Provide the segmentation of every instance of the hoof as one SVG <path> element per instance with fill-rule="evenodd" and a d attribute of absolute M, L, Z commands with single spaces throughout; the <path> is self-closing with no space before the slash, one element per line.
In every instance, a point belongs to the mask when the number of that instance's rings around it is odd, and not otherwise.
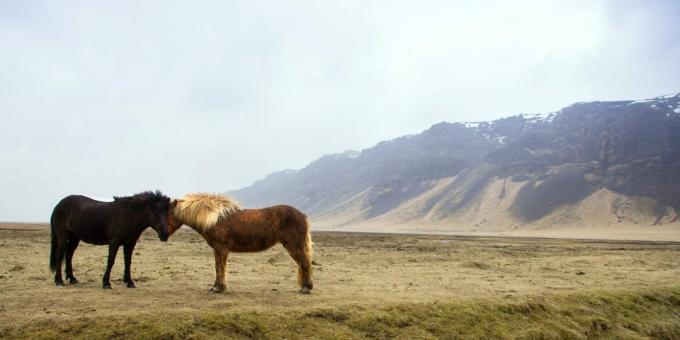
<path fill-rule="evenodd" d="M 310 289 L 306 287 L 304 287 L 299 290 L 300 295 L 301 294 L 305 294 L 306 295 L 311 293 Z"/>
<path fill-rule="evenodd" d="M 126 283 L 127 287 L 128 288 L 136 288 L 136 286 L 134 282 L 132 281 Z"/>
<path fill-rule="evenodd" d="M 223 293 L 224 292 L 226 287 L 223 285 L 218 285 L 210 288 L 209 291 L 211 293 L 215 293 L 215 294 L 219 293 Z"/>
<path fill-rule="evenodd" d="M 80 282 L 74 277 L 70 277 L 72 278 L 69 278 L 69 283 L 72 284 L 76 284 Z"/>
<path fill-rule="evenodd" d="M 60 287 L 64 287 L 64 283 L 63 281 L 59 281 L 54 283 L 57 285 L 55 286 Z"/>
<path fill-rule="evenodd" d="M 110 283 L 107 283 L 103 284 L 103 289 L 112 289 L 111 285 Z"/>

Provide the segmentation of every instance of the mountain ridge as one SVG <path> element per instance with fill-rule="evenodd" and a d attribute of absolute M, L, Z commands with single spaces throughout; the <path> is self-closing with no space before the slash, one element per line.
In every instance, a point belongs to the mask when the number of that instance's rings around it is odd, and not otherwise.
<path fill-rule="evenodd" d="M 570 209 L 571 214 L 584 214 L 589 209 L 577 207 L 594 196 L 608 201 L 611 205 L 603 212 L 610 224 L 665 224 L 678 222 L 680 204 L 680 93 L 643 100 L 579 102 L 546 114 L 521 114 L 486 122 L 438 123 L 418 134 L 398 137 L 366 149 L 322 156 L 300 170 L 285 170 L 273 173 L 247 187 L 227 192 L 247 206 L 258 207 L 279 204 L 294 205 L 306 213 L 318 224 L 333 228 L 355 225 L 415 226 L 451 230 L 473 230 L 481 225 L 500 230 L 527 227 L 548 227 L 587 222 L 586 216 L 562 217 L 561 223 L 556 215 Z M 628 204 L 623 213 L 617 209 L 617 204 Z M 633 221 L 631 216 L 646 215 Z"/>

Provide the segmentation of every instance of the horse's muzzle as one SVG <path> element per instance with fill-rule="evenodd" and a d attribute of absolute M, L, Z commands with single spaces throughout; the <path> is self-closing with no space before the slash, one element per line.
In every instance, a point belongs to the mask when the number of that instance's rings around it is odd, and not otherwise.
<path fill-rule="evenodd" d="M 169 233 L 165 231 L 161 230 L 156 230 L 157 234 L 157 235 L 161 241 L 165 242 L 167 241 L 169 237 Z"/>

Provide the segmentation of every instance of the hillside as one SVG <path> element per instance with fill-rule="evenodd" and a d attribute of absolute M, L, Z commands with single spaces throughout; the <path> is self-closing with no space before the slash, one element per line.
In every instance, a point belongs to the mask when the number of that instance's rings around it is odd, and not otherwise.
<path fill-rule="evenodd" d="M 645 100 L 577 103 L 552 113 L 540 115 L 518 115 L 489 122 L 461 123 L 438 123 L 419 134 L 395 138 L 359 152 L 353 151 L 324 156 L 302 169 L 277 172 L 245 188 L 227 192 L 248 207 L 258 207 L 279 204 L 294 205 L 312 217 L 315 225 L 326 228 L 357 226 L 402 229 L 426 229 L 472 231 L 496 231 L 530 228 L 579 227 L 593 224 L 618 226 L 679 225 L 680 193 L 680 94 Z"/>

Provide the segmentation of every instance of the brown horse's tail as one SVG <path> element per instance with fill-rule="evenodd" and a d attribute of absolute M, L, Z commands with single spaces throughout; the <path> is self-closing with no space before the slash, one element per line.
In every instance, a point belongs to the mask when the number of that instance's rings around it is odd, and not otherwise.
<path fill-rule="evenodd" d="M 302 287 L 305 286 L 310 286 L 307 288 L 312 289 L 312 265 L 313 247 L 313 243 L 311 237 L 309 221 L 305 220 L 306 227 L 307 231 L 305 236 L 304 253 L 306 265 L 308 272 L 308 277 L 305 277 L 302 267 L 298 267 L 297 279 L 298 285 Z"/>

